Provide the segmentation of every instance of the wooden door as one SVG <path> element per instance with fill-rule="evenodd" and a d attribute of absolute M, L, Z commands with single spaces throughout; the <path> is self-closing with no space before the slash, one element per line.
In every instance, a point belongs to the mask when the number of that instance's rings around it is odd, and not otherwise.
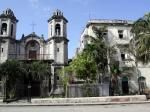
<path fill-rule="evenodd" d="M 30 50 L 29 53 L 29 59 L 36 59 L 37 58 L 36 53 L 36 51 L 34 51 Z"/>

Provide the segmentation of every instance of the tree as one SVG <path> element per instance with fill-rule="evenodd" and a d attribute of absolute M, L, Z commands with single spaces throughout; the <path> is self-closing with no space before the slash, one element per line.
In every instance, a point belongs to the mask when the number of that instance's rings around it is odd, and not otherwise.
<path fill-rule="evenodd" d="M 19 61 L 13 60 L 7 60 L 6 62 L 2 63 L 0 67 L 0 71 L 2 79 L 4 86 L 4 97 L 5 95 L 4 100 L 5 100 L 17 97 L 17 85 L 19 81 L 21 78 L 22 69 L 21 66 L 22 66 L 21 63 L 17 62 Z"/>
<path fill-rule="evenodd" d="M 135 59 L 135 67 L 136 67 L 135 71 L 137 75 L 137 76 L 139 79 L 140 75 L 138 71 L 138 62 L 142 62 L 144 64 L 148 64 L 150 61 L 150 43 L 149 45 L 150 41 L 150 13 L 148 13 L 146 14 L 133 23 L 131 31 L 133 34 L 133 38 L 130 43 L 131 43 L 130 46 L 130 50 L 133 55 L 134 55 Z M 138 79 L 139 86 L 139 92 L 141 91 L 140 88 L 140 83 Z"/>
<path fill-rule="evenodd" d="M 89 35 L 84 36 L 90 40 L 90 43 L 86 45 L 85 49 L 84 50 L 88 52 L 90 52 L 90 53 L 96 64 L 97 68 L 97 73 L 99 76 L 100 74 L 102 78 L 105 73 L 106 75 L 107 69 L 108 71 L 107 66 L 108 61 L 107 56 L 107 48 L 108 50 L 106 43 L 106 38 L 105 34 L 107 31 L 105 26 L 103 26 L 99 28 L 95 27 L 92 28 L 94 29 L 92 29 L 95 35 L 94 37 Z"/>
<path fill-rule="evenodd" d="M 97 27 L 93 27 L 93 31 L 95 35 L 95 37 L 89 36 L 87 35 L 86 37 L 90 39 L 91 41 L 90 45 L 92 46 L 92 49 L 89 50 L 93 53 L 92 54 L 94 59 L 96 63 L 98 69 L 97 73 L 102 75 L 100 76 L 103 77 L 103 76 L 107 74 L 111 76 L 111 74 L 114 75 L 111 72 L 111 66 L 113 66 L 114 62 L 113 56 L 116 52 L 115 46 L 114 45 L 110 45 L 107 35 L 107 28 L 104 26 L 102 26 L 98 28 Z M 89 49 L 89 46 L 87 46 L 86 49 Z M 101 80 L 102 83 L 103 80 Z M 102 79 L 104 78 L 100 78 Z"/>
<path fill-rule="evenodd" d="M 31 73 L 31 76 L 33 79 L 34 80 L 40 81 L 40 87 L 41 97 L 49 96 L 48 95 L 48 89 L 49 79 L 51 74 L 50 65 L 47 63 L 43 63 L 45 62 L 37 61 L 39 62 L 34 62 L 29 65 L 29 69 Z"/>
<path fill-rule="evenodd" d="M 112 87 L 111 87 L 113 91 L 112 91 L 113 93 L 111 94 L 118 94 L 119 91 L 118 86 L 118 78 L 121 72 L 118 65 L 116 63 L 114 59 L 113 60 L 113 56 L 116 52 L 116 49 L 114 45 L 110 45 L 108 38 L 106 34 L 107 30 L 105 26 L 102 26 L 98 28 L 97 27 L 93 27 L 93 31 L 95 35 L 95 37 L 90 36 L 86 36 L 91 40 L 90 46 L 91 44 L 92 48 L 88 46 L 85 48 L 88 49 L 90 48 L 89 52 L 90 51 L 91 51 L 94 59 L 96 63 L 98 69 L 97 73 L 100 74 L 102 74 L 101 79 L 102 79 L 101 82 L 103 81 L 103 76 L 107 74 L 110 75 L 111 79 L 111 83 L 110 81 Z"/>
<path fill-rule="evenodd" d="M 134 22 L 131 32 L 135 35 L 134 36 L 132 40 L 132 42 L 134 45 L 133 44 L 134 49 L 132 50 L 135 50 L 135 54 L 134 52 L 137 61 L 139 61 L 145 64 L 149 63 L 150 61 L 150 43 L 149 45 L 150 41 L 150 13 L 149 13 L 147 14 L 146 14 L 141 18 Z"/>
<path fill-rule="evenodd" d="M 118 77 L 120 76 L 121 72 L 121 71 L 118 64 L 116 63 L 117 64 L 113 64 L 111 67 L 111 75 L 112 73 L 111 78 L 111 94 L 113 95 L 120 94 L 119 86 L 118 81 Z"/>
<path fill-rule="evenodd" d="M 80 55 L 79 53 L 76 58 L 72 61 L 70 65 L 77 78 L 85 80 L 87 82 L 91 82 L 96 81 L 96 72 L 97 74 L 96 69 L 97 71 L 95 60 L 94 62 L 93 56 L 92 58 L 90 52 L 83 51 Z"/>
<path fill-rule="evenodd" d="M 72 82 L 72 74 L 71 76 L 72 72 L 72 68 L 69 66 L 67 66 L 63 68 L 59 71 L 60 77 L 62 81 L 64 89 L 64 94 L 66 98 L 68 94 L 66 93 L 68 93 L 68 89 L 67 89 L 70 82 Z"/>

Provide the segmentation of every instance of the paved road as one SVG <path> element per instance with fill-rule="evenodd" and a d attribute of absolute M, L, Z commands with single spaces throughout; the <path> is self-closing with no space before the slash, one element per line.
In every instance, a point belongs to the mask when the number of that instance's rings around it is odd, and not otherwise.
<path fill-rule="evenodd" d="M 88 106 L 90 105 L 86 106 L 33 106 L 17 107 L 12 106 L 4 107 L 0 107 L 0 112 L 150 112 L 150 103 L 146 103 L 148 104 L 131 104 L 115 105 L 94 105 Z"/>

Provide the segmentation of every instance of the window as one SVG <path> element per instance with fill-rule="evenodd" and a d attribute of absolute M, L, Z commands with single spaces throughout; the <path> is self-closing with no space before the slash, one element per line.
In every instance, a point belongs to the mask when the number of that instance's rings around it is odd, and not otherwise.
<path fill-rule="evenodd" d="M 59 76 L 57 76 L 57 80 L 59 80 Z"/>
<path fill-rule="evenodd" d="M 55 29 L 55 33 L 58 37 L 60 35 L 61 31 L 60 24 L 56 24 Z"/>
<path fill-rule="evenodd" d="M 33 41 L 32 40 L 30 46 L 33 47 L 37 46 L 35 45 L 37 44 Z"/>
<path fill-rule="evenodd" d="M 7 33 L 7 24 L 5 23 L 3 23 L 1 29 L 1 35 L 3 35 Z"/>
<path fill-rule="evenodd" d="M 118 35 L 121 40 L 123 37 L 123 30 L 118 30 Z"/>
<path fill-rule="evenodd" d="M 125 60 L 125 54 L 121 54 L 121 59 L 124 60 Z"/>
<path fill-rule="evenodd" d="M 103 31 L 103 36 L 107 36 L 108 35 L 108 31 L 107 29 L 104 33 Z"/>
<path fill-rule="evenodd" d="M 3 54 L 3 50 L 4 50 L 2 47 L 1 51 Z"/>
<path fill-rule="evenodd" d="M 59 52 L 59 48 L 57 48 L 57 52 Z"/>
<path fill-rule="evenodd" d="M 51 26 L 51 37 L 52 35 L 52 24 Z"/>
<path fill-rule="evenodd" d="M 11 26 L 11 36 L 13 36 L 13 23 Z"/>
<path fill-rule="evenodd" d="M 107 32 L 104 32 L 103 35 L 106 36 L 107 36 Z"/>

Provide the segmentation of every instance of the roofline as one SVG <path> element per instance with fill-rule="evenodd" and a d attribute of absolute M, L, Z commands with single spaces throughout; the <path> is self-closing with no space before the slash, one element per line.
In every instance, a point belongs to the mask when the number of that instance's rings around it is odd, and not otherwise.
<path fill-rule="evenodd" d="M 89 20 L 87 23 L 86 27 L 88 27 L 92 24 L 99 24 L 112 25 L 131 25 L 135 22 L 131 20 L 127 20 L 113 19 L 91 19 L 93 20 Z"/>

